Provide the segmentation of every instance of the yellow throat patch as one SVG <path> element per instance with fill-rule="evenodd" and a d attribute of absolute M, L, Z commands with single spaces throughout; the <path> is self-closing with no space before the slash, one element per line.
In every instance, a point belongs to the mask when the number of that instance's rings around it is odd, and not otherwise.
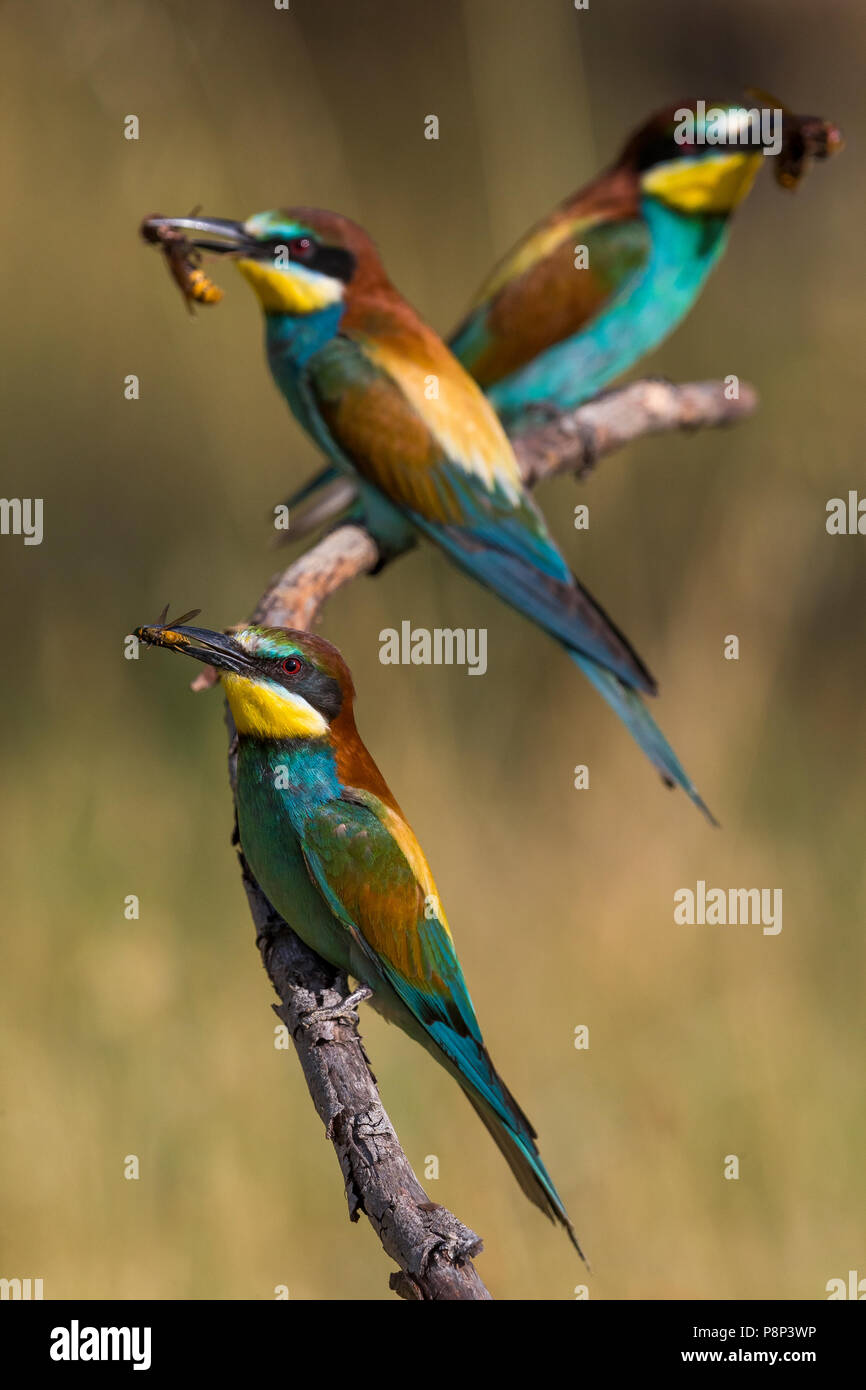
<path fill-rule="evenodd" d="M 298 314 L 314 313 L 339 301 L 342 297 L 343 287 L 340 281 L 326 276 L 313 274 L 301 267 L 293 266 L 278 268 L 266 262 L 253 259 L 240 259 L 235 262 L 238 269 L 251 286 L 265 311 Z"/>
<path fill-rule="evenodd" d="M 223 673 L 221 678 L 238 733 L 265 740 L 310 737 L 320 737 L 328 732 L 328 723 L 322 715 L 300 696 L 266 680 L 257 680 L 231 673 Z"/>
<path fill-rule="evenodd" d="M 649 171 L 642 176 L 642 189 L 680 212 L 724 215 L 732 211 L 748 193 L 761 166 L 765 161 L 762 153 L 734 152 L 724 156 L 693 159 L 684 156 Z"/>

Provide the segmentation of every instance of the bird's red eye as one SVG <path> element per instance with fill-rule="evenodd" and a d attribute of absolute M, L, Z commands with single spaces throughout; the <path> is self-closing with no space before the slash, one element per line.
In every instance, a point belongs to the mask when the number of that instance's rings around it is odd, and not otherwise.
<path fill-rule="evenodd" d="M 302 665 L 301 660 L 297 657 L 289 657 L 282 661 L 282 668 L 285 673 L 289 675 L 295 675 L 300 672 Z"/>
<path fill-rule="evenodd" d="M 303 260 L 308 260 L 311 256 L 314 249 L 314 245 L 312 239 L 308 237 L 293 238 L 289 243 L 290 255 L 292 259 Z"/>

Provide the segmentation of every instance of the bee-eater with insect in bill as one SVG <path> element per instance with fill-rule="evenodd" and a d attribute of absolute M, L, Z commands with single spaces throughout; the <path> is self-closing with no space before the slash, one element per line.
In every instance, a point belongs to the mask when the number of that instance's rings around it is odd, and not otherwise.
<path fill-rule="evenodd" d="M 352 675 L 337 649 L 316 634 L 282 628 L 250 627 L 229 635 L 196 627 L 156 625 L 137 629 L 139 640 L 190 656 L 218 670 L 239 736 L 236 800 L 241 850 L 271 904 L 314 951 L 365 986 L 376 1009 L 429 1051 L 459 1083 L 496 1142 L 529 1199 L 565 1229 L 580 1254 L 573 1226 L 539 1155 L 532 1126 L 497 1073 L 486 1050 L 433 877 L 417 839 L 356 729 Z"/>
<path fill-rule="evenodd" d="M 631 136 L 615 164 L 568 198 L 528 232 L 485 282 L 470 312 L 449 341 L 454 354 L 481 385 L 510 431 L 520 430 L 553 413 L 570 410 L 592 397 L 662 342 L 689 312 L 725 249 L 732 217 L 764 165 L 775 165 L 777 181 L 787 189 L 799 186 L 809 162 L 833 154 L 843 146 L 839 129 L 817 117 L 794 115 L 765 93 L 755 93 L 763 106 L 688 102 L 659 111 Z M 764 157 L 765 139 L 777 130 L 778 152 Z"/>
<path fill-rule="evenodd" d="M 491 404 L 441 340 L 390 283 L 374 244 L 364 230 L 340 214 L 307 208 L 257 214 L 244 223 L 201 217 L 148 219 L 142 231 L 149 240 L 181 232 L 195 249 L 231 255 L 264 310 L 266 353 L 273 376 L 296 417 L 337 470 L 351 481 L 357 493 L 355 512 L 386 554 L 405 549 L 419 532 L 443 549 L 452 561 L 558 640 L 623 722 L 668 784 L 678 784 L 712 820 L 694 785 L 641 698 L 656 691 L 656 682 L 621 632 L 575 578 L 552 539 L 540 510 L 524 487 L 510 442 Z"/>

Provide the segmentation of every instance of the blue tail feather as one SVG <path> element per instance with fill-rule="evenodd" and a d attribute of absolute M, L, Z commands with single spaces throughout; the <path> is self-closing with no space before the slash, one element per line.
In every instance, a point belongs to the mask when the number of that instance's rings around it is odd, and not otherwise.
<path fill-rule="evenodd" d="M 624 724 L 668 784 L 680 786 L 714 826 L 718 824 L 649 712 L 639 692 L 655 693 L 655 682 L 637 654 L 601 608 L 574 579 L 549 537 L 535 538 L 536 545 L 545 540 L 551 559 L 547 573 L 532 563 L 532 558 L 520 553 L 521 528 L 517 525 L 489 528 L 434 525 L 412 515 L 417 525 L 467 572 L 557 639 Z"/>
<path fill-rule="evenodd" d="M 668 784 L 680 786 L 714 827 L 718 824 L 638 693 L 627 687 L 612 673 L 575 651 L 569 651 L 569 655 L 621 720 L 637 743 Z"/>
<path fill-rule="evenodd" d="M 574 1229 L 563 1203 L 541 1159 L 533 1139 L 531 1127 L 504 1123 L 500 1115 L 478 1091 L 465 1086 L 464 1091 L 505 1158 L 526 1196 L 552 1220 L 562 1225 L 580 1257 L 588 1265 Z"/>

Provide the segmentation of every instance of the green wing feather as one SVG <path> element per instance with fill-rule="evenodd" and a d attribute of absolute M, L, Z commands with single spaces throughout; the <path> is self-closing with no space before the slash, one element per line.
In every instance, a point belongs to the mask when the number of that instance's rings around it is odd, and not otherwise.
<path fill-rule="evenodd" d="M 445 350 L 437 400 L 418 404 L 413 364 L 401 371 L 399 354 L 387 354 L 375 361 L 365 344 L 340 335 L 313 357 L 307 370 L 306 390 L 331 446 L 360 474 L 406 511 L 412 521 L 466 571 L 568 646 L 610 670 L 632 687 L 650 693 L 655 683 L 639 657 L 593 597 L 576 581 L 559 553 L 534 502 L 522 486 L 512 452 L 487 401 Z"/>
<path fill-rule="evenodd" d="M 434 1053 L 456 1073 L 466 1093 L 504 1155 L 527 1196 L 548 1215 L 564 1225 L 578 1252 L 582 1253 L 564 1206 L 537 1151 L 535 1130 L 495 1070 L 484 1045 L 446 921 L 426 861 L 408 824 L 370 792 L 347 788 L 343 798 L 324 804 L 306 820 L 301 842 L 307 869 L 334 916 L 341 921 L 370 963 L 374 982 L 383 978 L 416 1021 Z"/>
<path fill-rule="evenodd" d="M 371 793 L 349 790 L 342 800 L 325 803 L 305 822 L 301 845 L 310 874 L 334 915 L 343 923 L 378 974 L 382 975 L 434 1044 L 445 1054 L 464 1080 L 511 1127 L 533 1138 L 531 1126 L 497 1075 L 484 1046 L 475 1013 L 429 868 L 409 826 Z"/>

